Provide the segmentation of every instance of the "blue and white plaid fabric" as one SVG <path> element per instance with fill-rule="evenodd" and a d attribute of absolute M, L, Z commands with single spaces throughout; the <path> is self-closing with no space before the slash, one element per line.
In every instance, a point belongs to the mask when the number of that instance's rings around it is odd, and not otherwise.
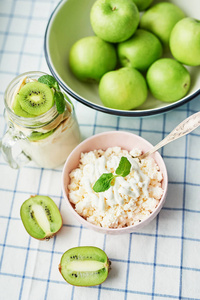
<path fill-rule="evenodd" d="M 122 300 L 200 299 L 200 128 L 189 135 L 165 147 L 161 152 L 167 167 L 169 176 L 169 190 L 165 205 L 157 218 L 146 227 L 138 232 L 126 235 L 114 236 L 102 235 L 82 227 L 67 210 L 61 191 L 61 168 L 53 170 L 41 169 L 32 163 L 18 170 L 11 169 L 5 162 L 0 153 L 0 300 L 53 300 L 57 299 L 62 300 L 105 300 L 109 299 Z M 6 126 L 3 115 L 4 106 L 3 101 L 3 96 L 5 89 L 11 80 L 20 73 L 32 70 L 41 70 L 49 73 L 44 56 L 43 45 L 44 33 L 48 19 L 53 9 L 57 5 L 58 0 L 0 0 L 0 137 L 6 132 Z M 117 117 L 97 112 L 76 102 L 75 108 L 83 139 L 100 132 L 111 130 L 122 130 L 129 131 L 142 136 L 153 144 L 158 142 L 183 120 L 190 115 L 200 110 L 200 96 L 189 103 L 168 113 L 148 118 L 129 118 Z M 64 281 L 58 270 L 58 264 L 63 253 L 68 249 L 80 245 L 91 245 L 99 247 L 105 250 L 112 263 L 112 269 L 107 280 L 101 286 L 87 287 L 73 287 Z M 29 237 L 22 224 L 19 213 L 21 203 L 33 194 L 40 194 L 49 195 L 56 203 L 61 211 L 65 225 L 56 237 L 47 242 L 41 242 Z"/>

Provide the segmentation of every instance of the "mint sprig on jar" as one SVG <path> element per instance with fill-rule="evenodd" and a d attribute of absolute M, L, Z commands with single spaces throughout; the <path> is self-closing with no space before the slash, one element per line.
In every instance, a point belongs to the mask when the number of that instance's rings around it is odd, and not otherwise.
<path fill-rule="evenodd" d="M 49 110 L 55 104 L 59 114 L 63 113 L 65 109 L 65 101 L 64 96 L 60 90 L 58 83 L 55 78 L 50 75 L 44 75 L 40 77 L 39 76 L 38 80 L 32 81 L 27 78 L 25 78 L 20 87 L 14 99 L 13 105 L 13 109 L 16 114 L 23 117 L 34 117 L 43 114 Z"/>
<path fill-rule="evenodd" d="M 64 112 L 65 108 L 65 101 L 63 93 L 60 90 L 60 88 L 57 81 L 56 82 L 55 78 L 50 75 L 42 75 L 38 80 L 38 82 L 48 85 L 54 91 L 53 98 L 55 102 L 58 113 L 61 114 Z"/>
<path fill-rule="evenodd" d="M 60 88 L 58 83 L 53 76 L 40 72 L 28 72 L 15 77 L 6 90 L 5 95 L 6 119 L 9 125 L 9 147 L 4 147 L 3 150 L 5 159 L 7 160 L 11 167 L 16 168 L 20 167 L 30 160 L 32 160 L 42 167 L 53 168 L 60 166 L 66 159 L 70 153 L 80 141 L 80 133 L 73 106 L 71 102 Z M 14 150 L 13 145 L 18 142 L 21 149 L 21 153 L 15 157 L 15 153 L 11 155 Z"/>

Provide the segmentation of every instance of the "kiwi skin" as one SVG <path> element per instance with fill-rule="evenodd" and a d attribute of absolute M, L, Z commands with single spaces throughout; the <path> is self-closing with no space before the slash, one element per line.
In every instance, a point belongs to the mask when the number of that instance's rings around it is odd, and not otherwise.
<path fill-rule="evenodd" d="M 107 278 L 109 273 L 111 269 L 111 262 L 108 258 L 105 252 L 101 249 L 97 247 L 89 246 L 81 246 L 83 247 L 78 247 L 72 248 L 68 250 L 62 255 L 60 263 L 58 267 L 59 270 L 61 274 L 65 281 L 66 281 L 70 284 L 76 286 L 93 286 L 102 284 Z M 88 262 L 92 260 L 102 263 L 104 266 L 105 272 L 104 278 L 100 280 L 96 283 L 95 284 L 93 278 L 90 283 L 89 280 L 87 284 L 79 284 L 81 283 L 76 281 L 76 285 L 74 281 L 75 280 L 70 281 L 70 275 L 74 275 L 77 279 L 77 275 L 76 273 L 80 271 L 73 270 L 75 271 L 72 271 L 69 267 L 67 271 L 67 265 L 71 263 L 72 262 L 77 261 L 79 257 L 83 259 L 79 259 Z M 94 270 L 90 270 L 93 272 L 98 272 L 99 275 L 103 269 L 97 269 L 96 271 Z M 86 271 L 85 270 L 86 273 L 90 272 L 90 271 Z M 95 273 L 94 273 L 93 277 L 95 277 Z M 80 272 L 84 272 L 83 270 Z M 79 277 L 83 277 L 85 276 L 81 276 Z M 88 276 L 92 276 L 92 274 L 91 275 Z"/>
<path fill-rule="evenodd" d="M 63 220 L 59 210 L 57 206 L 53 200 L 49 197 L 47 196 L 35 195 L 31 195 L 30 198 L 23 202 L 20 209 L 20 216 L 23 224 L 26 230 L 30 236 L 36 239 L 41 240 L 48 240 L 56 235 L 61 229 L 63 225 Z M 33 225 L 30 217 L 28 216 L 31 214 L 30 210 L 31 204 L 38 204 L 39 201 L 46 201 L 47 199 L 48 203 L 48 204 L 52 211 L 52 208 L 56 214 L 59 220 L 59 227 L 54 231 L 47 234 L 43 233 L 42 235 L 37 233 L 37 230 L 34 231 L 34 228 L 31 226 Z M 33 226 L 35 227 L 36 226 L 37 228 L 37 224 Z"/>

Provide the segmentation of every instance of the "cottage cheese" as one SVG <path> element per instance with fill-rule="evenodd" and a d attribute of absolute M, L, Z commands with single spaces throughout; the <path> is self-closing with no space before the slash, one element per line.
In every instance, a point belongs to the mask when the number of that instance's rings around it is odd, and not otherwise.
<path fill-rule="evenodd" d="M 105 151 L 101 150 L 96 150 L 81 154 L 80 162 L 78 168 L 70 172 L 69 197 L 70 202 L 73 203 L 77 212 L 88 221 L 98 226 L 110 228 L 120 228 L 136 224 L 148 217 L 157 206 L 162 196 L 163 192 L 161 184 L 163 178 L 158 166 L 154 160 L 149 157 L 141 160 L 133 157 L 141 154 L 141 150 L 135 149 L 129 152 L 118 147 L 109 148 Z M 131 164 L 130 174 L 125 177 L 117 177 L 114 186 L 111 186 L 106 192 L 95 193 L 92 188 L 97 179 L 104 173 L 114 173 L 119 164 L 120 160 L 122 156 L 127 157 Z"/>

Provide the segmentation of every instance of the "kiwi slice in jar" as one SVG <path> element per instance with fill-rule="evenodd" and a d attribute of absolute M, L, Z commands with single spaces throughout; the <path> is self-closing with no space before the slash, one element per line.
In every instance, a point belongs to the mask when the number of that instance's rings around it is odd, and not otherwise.
<path fill-rule="evenodd" d="M 19 101 L 21 108 L 29 114 L 36 116 L 43 114 L 49 110 L 54 104 L 54 94 L 52 89 L 45 84 L 35 81 L 37 82 L 30 82 L 24 85 L 20 90 L 16 96 L 16 101 Z"/>
<path fill-rule="evenodd" d="M 110 268 L 111 263 L 108 258 L 105 252 L 99 248 L 90 246 L 84 246 L 82 247 L 78 247 L 72 248 L 67 251 L 62 255 L 61 260 L 59 266 L 59 270 L 65 280 L 70 284 L 77 286 L 89 286 L 98 285 L 105 281 L 108 275 Z"/>
<path fill-rule="evenodd" d="M 18 96 L 17 94 L 13 102 L 12 107 L 13 110 L 15 114 L 21 117 L 28 118 L 32 118 L 36 116 L 33 115 L 28 113 L 24 110 L 22 108 L 18 100 Z"/>
<path fill-rule="evenodd" d="M 21 219 L 26 230 L 31 236 L 35 238 L 40 240 L 47 239 L 47 240 L 54 236 L 62 227 L 62 218 L 58 208 L 54 201 L 50 197 L 46 196 L 36 195 L 37 196 L 32 196 L 24 202 L 21 207 L 20 212 Z"/>
<path fill-rule="evenodd" d="M 55 129 L 54 129 L 52 130 L 51 130 L 45 133 L 40 132 L 36 131 L 33 131 L 28 137 L 29 141 L 34 142 L 44 139 L 48 137 L 54 133 Z"/>

